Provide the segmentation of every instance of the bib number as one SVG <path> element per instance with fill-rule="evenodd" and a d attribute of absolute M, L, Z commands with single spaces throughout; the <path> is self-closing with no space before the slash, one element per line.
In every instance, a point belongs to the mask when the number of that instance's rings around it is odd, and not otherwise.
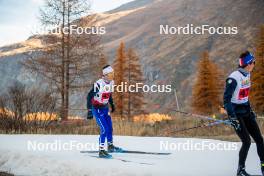
<path fill-rule="evenodd" d="M 243 88 L 245 89 L 240 89 L 239 94 L 239 100 L 244 100 L 242 99 L 248 98 L 249 94 L 249 90 L 251 89 L 247 88 Z"/>
<path fill-rule="evenodd" d="M 111 93 L 103 93 L 102 95 L 102 99 L 100 100 L 104 101 L 108 101 L 110 97 Z"/>

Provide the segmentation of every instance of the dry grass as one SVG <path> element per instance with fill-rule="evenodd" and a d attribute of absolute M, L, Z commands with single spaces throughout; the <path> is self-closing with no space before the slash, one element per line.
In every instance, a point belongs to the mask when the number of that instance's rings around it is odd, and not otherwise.
<path fill-rule="evenodd" d="M 52 114 L 45 112 L 37 112 L 39 113 L 34 113 L 26 114 L 23 118 L 28 121 L 35 121 L 33 120 L 42 121 L 52 120 L 56 120 L 58 119 L 58 115 L 53 113 L 54 114 Z"/>
<path fill-rule="evenodd" d="M 124 120 L 119 120 L 113 117 L 113 126 L 115 135 L 133 136 L 146 136 L 179 137 L 185 137 L 206 138 L 222 140 L 229 141 L 239 141 L 238 137 L 235 135 L 234 130 L 230 127 L 226 125 L 219 125 L 211 127 L 205 127 L 199 128 L 183 131 L 177 132 L 173 132 L 178 130 L 187 129 L 196 126 L 198 126 L 206 122 L 202 121 L 199 119 L 190 117 L 178 116 L 171 116 L 159 114 L 152 114 L 148 116 L 152 119 L 152 120 L 148 120 L 148 119 L 138 121 Z M 86 121 L 87 120 L 74 119 L 76 120 L 71 120 L 59 122 L 55 122 L 46 128 L 39 128 L 36 133 L 41 134 L 86 134 L 95 135 L 99 134 L 99 129 L 94 119 Z M 259 126 L 264 134 L 264 119 L 258 119 Z M 155 122 L 151 121 L 154 119 L 164 118 L 165 116 L 167 120 L 158 120 Z M 11 131 L 7 133 L 12 133 Z"/>
<path fill-rule="evenodd" d="M 168 120 L 172 120 L 172 117 L 166 114 L 152 113 L 154 114 L 139 115 L 134 117 L 133 120 L 135 122 L 145 122 L 150 124 L 154 124 L 154 123 L 163 121 Z"/>
<path fill-rule="evenodd" d="M 6 108 L 0 108 L 0 115 L 9 116 L 14 116 L 14 113 Z"/>

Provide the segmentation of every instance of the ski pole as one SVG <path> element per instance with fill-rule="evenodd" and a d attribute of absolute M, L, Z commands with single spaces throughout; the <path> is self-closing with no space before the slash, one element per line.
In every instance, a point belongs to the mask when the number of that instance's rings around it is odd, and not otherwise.
<path fill-rule="evenodd" d="M 174 130 L 167 133 L 167 134 L 170 133 L 168 134 L 173 133 L 177 133 L 191 130 L 199 128 L 208 127 L 210 127 L 218 125 L 225 123 L 226 122 L 221 122 L 218 121 L 214 122 L 207 124 L 204 123 L 204 124 L 188 128 L 178 130 Z M 224 120 L 227 121 L 229 120 Z"/>
<path fill-rule="evenodd" d="M 191 113 L 178 110 L 172 109 L 171 109 L 172 111 L 187 115 L 188 115 L 202 119 L 209 120 L 210 120 L 223 123 L 227 125 L 231 125 L 232 124 L 228 121 L 230 120 L 223 120 L 217 119 L 207 116 L 196 114 Z"/>

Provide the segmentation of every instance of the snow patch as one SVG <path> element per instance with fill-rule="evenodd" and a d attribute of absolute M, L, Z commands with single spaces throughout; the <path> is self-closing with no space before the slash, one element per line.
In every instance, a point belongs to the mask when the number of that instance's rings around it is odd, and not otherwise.
<path fill-rule="evenodd" d="M 81 176 L 130 176 L 139 175 L 158 176 L 160 175 L 173 176 L 177 175 L 182 176 L 195 176 L 199 175 L 208 176 L 226 176 L 235 175 L 238 157 L 238 150 L 232 151 L 212 151 L 208 150 L 198 151 L 160 151 L 160 141 L 167 141 L 170 143 L 182 143 L 189 140 L 194 143 L 206 141 L 216 144 L 220 143 L 233 144 L 229 142 L 205 139 L 154 137 L 141 137 L 119 136 L 115 136 L 115 144 L 128 150 L 135 150 L 157 152 L 171 152 L 171 155 L 150 155 L 128 154 L 116 153 L 112 155 L 116 158 L 121 158 L 133 162 L 123 162 L 119 160 L 111 159 L 99 159 L 88 155 L 97 155 L 95 154 L 81 153 L 76 149 L 68 151 L 29 151 L 27 148 L 27 141 L 36 141 L 46 143 L 56 140 L 60 140 L 64 143 L 74 140 L 83 143 L 97 143 L 99 136 L 87 135 L 0 135 L 1 144 L 0 147 L 0 170 L 10 171 L 16 175 L 38 176 L 57 176 L 61 175 L 68 176 L 76 175 Z M 252 145 L 247 163 L 247 169 L 249 173 L 260 173 L 259 162 L 256 150 L 256 146 Z M 141 164 L 139 163 L 150 163 L 154 165 Z M 240 146 L 242 144 L 236 143 Z"/>

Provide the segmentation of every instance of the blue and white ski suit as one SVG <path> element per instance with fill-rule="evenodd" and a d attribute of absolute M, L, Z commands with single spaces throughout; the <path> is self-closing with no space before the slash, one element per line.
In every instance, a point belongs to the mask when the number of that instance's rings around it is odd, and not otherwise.
<path fill-rule="evenodd" d="M 113 143 L 113 132 L 111 116 L 109 114 L 109 109 L 108 105 L 110 104 L 113 112 L 114 106 L 112 95 L 114 82 L 112 81 L 107 81 L 103 79 L 99 79 L 94 85 L 94 86 L 87 96 L 87 107 L 88 109 L 92 109 L 92 113 L 95 118 L 97 123 L 100 128 L 100 132 L 99 143 L 100 147 L 104 147 L 106 138 L 109 145 Z"/>

